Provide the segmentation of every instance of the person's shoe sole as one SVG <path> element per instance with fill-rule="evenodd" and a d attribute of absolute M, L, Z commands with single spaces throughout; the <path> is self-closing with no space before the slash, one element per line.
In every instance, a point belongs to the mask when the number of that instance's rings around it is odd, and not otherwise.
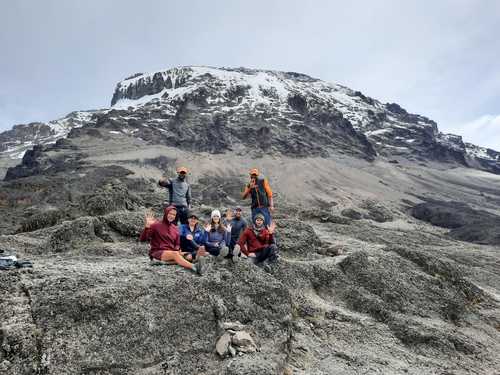
<path fill-rule="evenodd" d="M 150 265 L 153 266 L 159 266 L 175 264 L 175 263 L 168 262 L 155 259 L 151 260 L 150 261 Z"/>
<path fill-rule="evenodd" d="M 201 276 L 205 273 L 206 269 L 206 261 L 205 257 L 200 257 L 197 262 L 196 265 L 196 273 Z"/>

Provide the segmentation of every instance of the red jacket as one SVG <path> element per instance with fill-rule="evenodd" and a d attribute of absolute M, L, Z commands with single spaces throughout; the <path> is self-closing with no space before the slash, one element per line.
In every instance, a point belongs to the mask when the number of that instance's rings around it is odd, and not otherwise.
<path fill-rule="evenodd" d="M 178 251 L 180 250 L 180 236 L 179 231 L 176 225 L 168 222 L 167 215 L 170 210 L 175 209 L 172 205 L 164 209 L 164 216 L 162 221 L 157 221 L 148 228 L 144 228 L 140 236 L 140 241 L 150 241 L 150 245 L 151 247 L 149 252 L 150 256 L 153 252 L 169 250 Z"/>
<path fill-rule="evenodd" d="M 269 233 L 268 228 L 263 228 L 257 237 L 255 233 L 251 227 L 247 227 L 243 232 L 240 237 L 238 241 L 242 252 L 247 255 L 250 253 L 254 253 L 260 251 L 264 248 L 269 246 L 274 243 L 274 239 L 273 234 Z"/>

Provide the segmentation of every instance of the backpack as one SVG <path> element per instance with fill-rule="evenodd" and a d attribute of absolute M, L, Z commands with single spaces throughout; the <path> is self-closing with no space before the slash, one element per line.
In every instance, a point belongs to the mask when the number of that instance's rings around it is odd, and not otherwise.
<path fill-rule="evenodd" d="M 31 262 L 29 261 L 19 261 L 16 256 L 12 255 L 10 256 L 4 256 L 0 257 L 0 270 L 9 270 L 17 268 L 32 268 L 33 266 Z"/>

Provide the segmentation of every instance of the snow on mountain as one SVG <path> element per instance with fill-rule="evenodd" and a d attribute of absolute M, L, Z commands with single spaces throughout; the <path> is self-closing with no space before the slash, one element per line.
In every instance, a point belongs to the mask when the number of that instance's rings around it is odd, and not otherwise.
<path fill-rule="evenodd" d="M 92 115 L 98 111 L 75 111 L 62 118 L 45 123 L 38 122 L 34 123 L 18 125 L 14 126 L 12 130 L 0 133 L 0 157 L 7 157 L 13 159 L 22 159 L 26 151 L 37 144 L 45 145 L 54 143 L 59 139 L 67 136 L 71 129 L 80 127 L 86 124 L 92 123 Z"/>
<path fill-rule="evenodd" d="M 431 144 L 435 145 L 433 152 L 435 157 L 442 160 L 454 159 L 455 155 L 450 156 L 446 149 L 450 148 L 452 155 L 459 149 L 465 149 L 459 137 L 440 134 L 435 122 L 423 116 L 411 114 L 396 104 L 385 104 L 344 86 L 323 81 L 302 74 L 285 72 L 239 68 L 235 69 L 202 67 L 185 67 L 145 74 L 139 74 L 118 83 L 112 101 L 112 108 L 134 110 L 157 101 L 161 102 L 168 111 L 169 102 L 175 104 L 201 92 L 205 98 L 207 104 L 213 106 L 218 105 L 216 112 L 235 114 L 230 116 L 235 120 L 238 112 L 274 113 L 278 118 L 286 118 L 289 124 L 298 123 L 303 120 L 294 116 L 293 112 L 313 112 L 318 109 L 338 112 L 351 123 L 354 129 L 367 136 L 380 155 L 389 157 L 402 156 L 418 159 L 427 153 L 425 149 Z"/>

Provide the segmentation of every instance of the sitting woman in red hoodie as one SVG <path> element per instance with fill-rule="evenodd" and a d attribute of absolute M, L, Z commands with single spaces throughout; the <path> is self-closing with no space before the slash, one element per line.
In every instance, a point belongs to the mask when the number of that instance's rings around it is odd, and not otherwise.
<path fill-rule="evenodd" d="M 245 229 L 241 235 L 235 248 L 241 251 L 245 255 L 249 257 L 255 258 L 255 263 L 259 264 L 267 260 L 271 263 L 277 262 L 279 255 L 274 236 L 275 225 L 273 221 L 269 227 L 264 226 L 265 218 L 263 214 L 257 213 L 254 220 L 254 225 Z"/>
<path fill-rule="evenodd" d="M 146 213 L 144 222 L 145 226 L 140 236 L 140 241 L 150 241 L 150 249 L 149 253 L 150 259 L 154 259 L 166 262 L 174 263 L 200 274 L 204 273 L 204 259 L 200 258 L 195 265 L 184 258 L 180 250 L 180 236 L 178 228 L 174 223 L 177 213 L 175 206 L 170 206 L 164 209 L 163 221 L 157 221 L 151 213 Z"/>

